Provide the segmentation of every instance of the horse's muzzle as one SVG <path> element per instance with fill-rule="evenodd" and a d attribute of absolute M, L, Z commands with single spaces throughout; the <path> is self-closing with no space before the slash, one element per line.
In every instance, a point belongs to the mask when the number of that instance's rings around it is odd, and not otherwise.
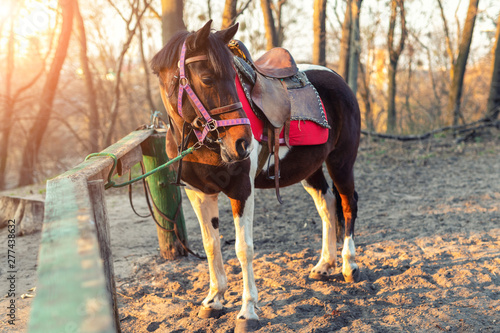
<path fill-rule="evenodd" d="M 221 156 L 224 162 L 228 162 L 227 163 L 240 161 L 248 158 L 253 148 L 250 141 L 249 143 L 245 138 L 241 138 L 235 141 L 235 145 L 233 149 L 229 149 L 223 145 L 221 145 Z"/>

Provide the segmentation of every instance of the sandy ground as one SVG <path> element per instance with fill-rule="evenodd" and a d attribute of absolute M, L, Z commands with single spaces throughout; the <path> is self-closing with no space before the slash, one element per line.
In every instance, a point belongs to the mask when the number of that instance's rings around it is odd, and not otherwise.
<path fill-rule="evenodd" d="M 497 130 L 483 142 L 470 142 L 457 145 L 449 139 L 438 139 L 421 143 L 377 142 L 363 139 L 356 166 L 357 188 L 360 197 L 355 243 L 362 281 L 352 284 L 345 283 L 338 267 L 329 281 L 312 281 L 308 279 L 309 272 L 318 259 L 321 245 L 321 222 L 312 200 L 299 184 L 282 190 L 283 205 L 278 204 L 272 191 L 257 190 L 255 220 L 255 254 L 254 267 L 259 293 L 261 332 L 442 332 L 500 332 L 500 135 Z M 223 254 L 230 287 L 225 296 L 226 313 L 220 319 L 199 319 L 196 314 L 208 290 L 209 283 L 207 263 L 191 256 L 180 260 L 165 262 L 158 257 L 155 225 L 153 220 L 136 217 L 130 210 L 125 192 L 113 190 L 106 197 L 111 220 L 111 232 L 122 332 L 232 332 L 241 302 L 242 283 L 239 264 L 234 253 L 234 230 L 229 200 L 220 197 L 220 231 L 223 237 Z M 40 233 L 18 237 L 19 278 L 16 285 L 19 295 L 36 285 L 36 258 Z M 8 300 L 0 298 L 0 332 L 25 332 L 32 299 L 17 299 L 18 321 L 15 327 L 7 325 L 4 313 Z M 184 205 L 190 245 L 195 252 L 203 252 L 199 226 L 186 199 Z M 3 295 L 8 286 L 5 280 L 6 230 L 0 231 L 2 248 L 0 256 L 0 291 Z M 137 189 L 136 207 L 146 213 L 146 206 Z M 337 264 L 341 265 L 339 247 Z"/>

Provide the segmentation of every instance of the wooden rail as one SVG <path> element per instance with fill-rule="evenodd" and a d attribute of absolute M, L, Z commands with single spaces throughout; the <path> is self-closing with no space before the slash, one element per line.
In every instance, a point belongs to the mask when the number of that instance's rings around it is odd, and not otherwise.
<path fill-rule="evenodd" d="M 94 157 L 59 176 L 47 182 L 44 219 L 37 271 L 38 278 L 37 295 L 32 304 L 29 326 L 29 332 L 120 332 L 114 289 L 113 268 L 109 238 L 109 227 L 104 198 L 104 186 L 114 161 L 108 157 Z M 118 159 L 117 172 L 121 175 L 142 160 L 141 143 L 147 139 L 155 132 L 151 129 L 133 132 L 118 142 L 103 151 L 116 155 Z"/>

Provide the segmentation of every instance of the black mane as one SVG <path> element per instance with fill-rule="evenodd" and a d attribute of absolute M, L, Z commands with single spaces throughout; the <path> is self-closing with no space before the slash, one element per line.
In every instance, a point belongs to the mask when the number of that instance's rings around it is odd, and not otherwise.
<path fill-rule="evenodd" d="M 216 34 L 210 32 L 205 50 L 193 50 L 191 43 L 187 43 L 186 59 L 192 56 L 196 53 L 202 54 L 206 54 L 213 70 L 215 75 L 218 77 L 226 77 L 230 74 L 230 70 L 232 67 L 232 57 L 227 46 Z M 152 59 L 150 63 L 151 68 L 156 74 L 165 69 L 172 70 L 176 70 L 182 46 L 185 40 L 196 33 L 194 32 L 178 31 L 171 39 Z"/>

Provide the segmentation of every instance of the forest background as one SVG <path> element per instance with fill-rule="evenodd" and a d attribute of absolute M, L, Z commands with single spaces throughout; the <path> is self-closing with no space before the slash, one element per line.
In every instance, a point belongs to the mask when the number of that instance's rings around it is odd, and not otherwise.
<path fill-rule="evenodd" d="M 236 37 L 245 43 L 255 58 L 273 46 L 286 47 L 299 62 L 327 65 L 343 76 L 357 95 L 362 115 L 362 127 L 365 133 L 387 133 L 397 135 L 420 134 L 448 126 L 454 128 L 473 123 L 497 123 L 500 106 L 500 3 L 494 0 L 186 0 L 96 0 L 91 2 L 74 0 L 0 0 L 0 190 L 44 181 L 72 167 L 90 153 L 99 151 L 143 124 L 149 124 L 153 110 L 163 110 L 158 92 L 158 83 L 149 67 L 149 61 L 178 29 L 197 30 L 210 18 L 218 30 L 239 21 L 241 27 Z"/>

